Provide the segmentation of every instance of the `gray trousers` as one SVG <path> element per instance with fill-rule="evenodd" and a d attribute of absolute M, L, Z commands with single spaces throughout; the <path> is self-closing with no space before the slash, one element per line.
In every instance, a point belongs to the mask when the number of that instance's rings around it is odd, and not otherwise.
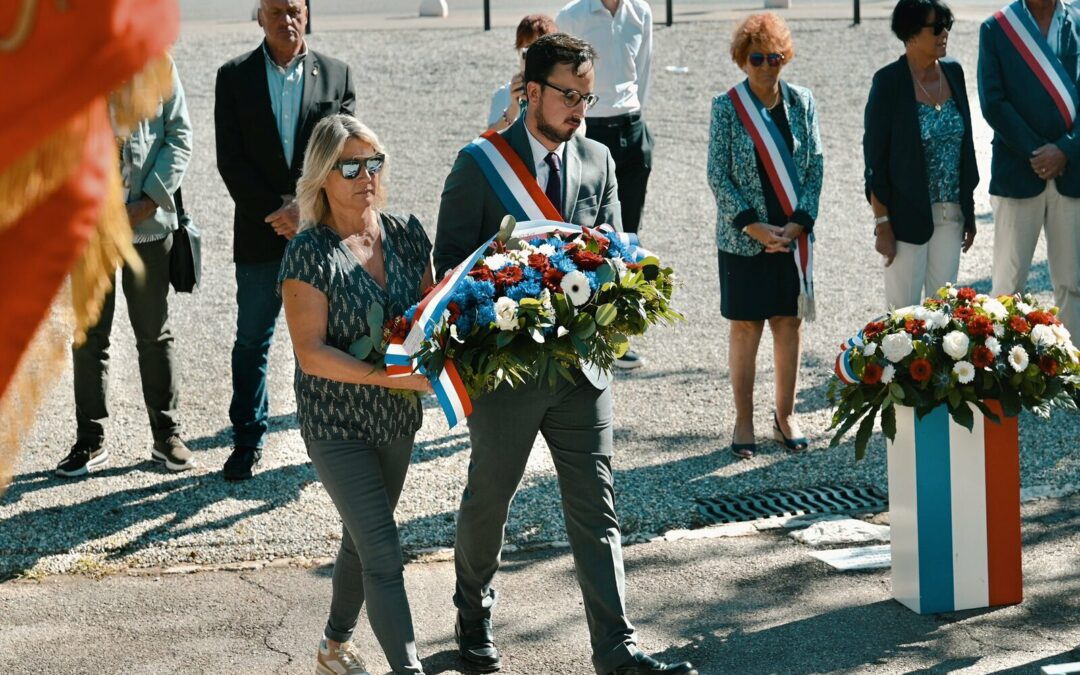
<path fill-rule="evenodd" d="M 413 435 L 394 440 L 385 446 L 373 447 L 360 441 L 306 441 L 308 454 L 343 523 L 342 541 L 333 570 L 330 612 L 325 631 L 327 639 L 343 642 L 350 640 L 365 600 L 370 624 L 394 674 L 418 674 L 423 672 L 417 653 L 412 619 L 403 579 L 403 558 L 397 527 L 393 515 L 406 476 L 413 444 Z"/>
<path fill-rule="evenodd" d="M 501 388 L 474 401 L 472 414 L 468 419 L 472 449 L 467 482 L 458 517 L 455 556 L 457 581 L 454 603 L 467 621 L 490 617 L 497 596 L 492 583 L 500 562 L 510 504 L 521 480 L 537 433 L 542 433 L 549 445 L 558 477 L 566 526 L 589 626 L 594 666 L 598 672 L 609 672 L 636 653 L 634 628 L 626 617 L 621 532 L 615 511 L 612 468 L 612 396 L 610 387 L 598 390 L 576 370 L 574 386 L 561 379 L 554 389 L 537 383 Z"/>
<path fill-rule="evenodd" d="M 145 266 L 145 278 L 139 281 L 127 266 L 122 269 L 121 281 L 136 342 L 144 402 L 148 413 L 154 441 L 162 441 L 179 432 L 177 413 L 178 398 L 173 355 L 173 340 L 168 319 L 169 268 L 172 234 L 165 239 L 134 246 Z M 104 421 L 108 416 L 106 398 L 108 383 L 110 338 L 115 306 L 115 289 L 105 296 L 99 322 L 87 331 L 87 339 L 79 348 L 73 348 L 73 375 L 78 441 L 97 446 L 104 440 Z"/>

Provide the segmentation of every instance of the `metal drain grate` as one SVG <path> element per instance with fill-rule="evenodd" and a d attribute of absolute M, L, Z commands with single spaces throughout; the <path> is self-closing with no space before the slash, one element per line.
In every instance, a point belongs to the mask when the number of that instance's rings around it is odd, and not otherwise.
<path fill-rule="evenodd" d="M 838 485 L 785 490 L 773 490 L 734 497 L 697 498 L 698 510 L 708 523 L 715 524 L 749 521 L 764 518 L 782 516 L 795 516 L 813 513 L 854 513 L 883 511 L 887 509 L 887 495 L 873 486 L 848 486 Z"/>

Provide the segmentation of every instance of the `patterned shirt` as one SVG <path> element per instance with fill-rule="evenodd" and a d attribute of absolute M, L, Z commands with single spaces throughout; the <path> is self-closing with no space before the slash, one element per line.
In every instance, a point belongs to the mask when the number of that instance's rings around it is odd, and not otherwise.
<path fill-rule="evenodd" d="M 284 255 L 278 280 L 279 285 L 288 278 L 309 283 L 329 299 L 326 345 L 347 352 L 353 342 L 365 335 L 381 338 L 382 326 L 368 328 L 366 324 L 367 310 L 375 303 L 382 305 L 387 319 L 400 315 L 418 300 L 423 277 L 430 264 L 431 244 L 423 227 L 414 216 L 403 217 L 380 214 L 387 286 L 386 291 L 370 276 L 335 231 L 323 224 L 304 231 L 290 241 Z M 302 437 L 306 440 L 361 440 L 376 447 L 415 432 L 422 423 L 422 409 L 418 397 L 401 395 L 383 387 L 342 383 L 304 373 L 297 364 L 295 375 L 295 390 Z"/>
<path fill-rule="evenodd" d="M 960 171 L 962 143 L 965 129 L 963 118 L 954 99 L 950 98 L 942 104 L 940 112 L 927 103 L 919 102 L 918 113 L 921 139 L 923 146 L 929 184 L 930 202 L 935 203 L 945 202 L 958 203 L 960 199 Z"/>

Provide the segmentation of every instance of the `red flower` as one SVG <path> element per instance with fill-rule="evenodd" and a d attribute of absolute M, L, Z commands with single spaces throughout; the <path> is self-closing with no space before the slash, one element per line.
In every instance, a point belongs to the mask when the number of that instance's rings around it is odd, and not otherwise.
<path fill-rule="evenodd" d="M 528 266 L 538 270 L 542 271 L 550 265 L 548 258 L 544 255 L 540 253 L 536 253 L 528 255 Z"/>
<path fill-rule="evenodd" d="M 409 327 L 409 321 L 403 316 L 399 316 L 389 320 L 384 323 L 384 337 L 388 340 L 392 338 L 404 339 L 407 335 Z"/>
<path fill-rule="evenodd" d="M 977 368 L 986 368 L 992 365 L 994 358 L 992 351 L 988 348 L 984 346 L 977 346 L 973 351 L 972 359 L 974 364 Z"/>
<path fill-rule="evenodd" d="M 599 252 L 601 255 L 607 252 L 610 243 L 607 237 L 594 229 L 583 227 L 581 238 L 587 242 L 596 242 Z"/>
<path fill-rule="evenodd" d="M 1021 334 L 1027 334 L 1030 329 L 1030 326 L 1024 318 L 1019 316 L 1015 316 L 1010 320 L 1009 327 L 1014 331 Z"/>
<path fill-rule="evenodd" d="M 909 372 L 913 380 L 917 382 L 925 382 L 929 380 L 933 371 L 932 365 L 928 359 L 924 358 L 917 358 L 910 363 Z"/>
<path fill-rule="evenodd" d="M 974 316 L 974 310 L 966 306 L 959 306 L 953 312 L 953 318 L 961 322 L 965 322 Z"/>
<path fill-rule="evenodd" d="M 1046 355 L 1041 357 L 1040 356 L 1039 365 L 1040 370 L 1046 375 L 1051 377 L 1057 375 L 1058 363 L 1053 357 Z"/>
<path fill-rule="evenodd" d="M 976 297 L 977 293 L 973 288 L 965 287 L 958 289 L 957 296 L 958 299 L 965 302 L 969 302 L 973 301 Z"/>
<path fill-rule="evenodd" d="M 945 301 L 939 298 L 928 298 L 924 303 L 930 307 L 939 307 L 945 304 Z"/>
<path fill-rule="evenodd" d="M 495 281 L 497 286 L 504 288 L 519 283 L 523 277 L 522 269 L 514 265 L 508 265 L 495 272 Z"/>
<path fill-rule="evenodd" d="M 459 305 L 455 302 L 450 302 L 447 306 L 447 311 L 449 312 L 448 323 L 452 324 L 456 322 L 461 315 L 461 310 Z"/>
<path fill-rule="evenodd" d="M 1027 320 L 1033 325 L 1053 325 L 1059 321 L 1053 315 L 1046 311 L 1036 310 L 1027 314 Z"/>
<path fill-rule="evenodd" d="M 869 323 L 864 327 L 863 332 L 864 337 L 866 340 L 870 340 L 882 333 L 885 329 L 885 322 L 874 321 Z"/>
<path fill-rule="evenodd" d="M 549 267 L 543 271 L 543 284 L 552 292 L 562 292 L 561 289 L 560 283 L 564 275 L 564 273 L 554 267 Z"/>
<path fill-rule="evenodd" d="M 926 332 L 925 321 L 916 319 L 905 319 L 905 331 L 912 335 L 914 337 L 918 337 Z"/>
<path fill-rule="evenodd" d="M 967 324 L 967 328 L 970 334 L 974 336 L 991 336 L 993 333 L 993 323 L 988 316 L 977 315 L 970 319 Z"/>
<path fill-rule="evenodd" d="M 475 268 L 468 273 L 469 275 L 478 281 L 488 281 L 493 282 L 495 281 L 495 277 L 491 269 L 485 266 L 481 266 Z"/>
<path fill-rule="evenodd" d="M 584 270 L 595 270 L 605 263 L 604 259 L 600 254 L 591 252 L 585 249 L 578 248 L 570 254 L 573 261 L 578 267 Z"/>
<path fill-rule="evenodd" d="M 880 365 L 874 362 L 868 362 L 865 366 L 864 373 L 862 379 L 865 384 L 872 385 L 879 384 L 882 376 L 883 369 Z"/>

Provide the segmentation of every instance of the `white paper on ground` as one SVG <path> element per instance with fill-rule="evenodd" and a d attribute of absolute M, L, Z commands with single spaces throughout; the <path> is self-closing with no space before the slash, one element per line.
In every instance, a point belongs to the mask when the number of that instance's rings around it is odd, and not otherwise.
<path fill-rule="evenodd" d="M 839 570 L 844 571 L 887 568 L 891 567 L 891 556 L 890 545 L 880 545 L 827 550 L 811 552 L 811 556 L 822 561 Z"/>
<path fill-rule="evenodd" d="M 1080 662 L 1071 662 L 1073 663 L 1057 664 L 1042 666 L 1041 671 L 1044 675 L 1064 675 L 1076 673 L 1080 673 Z"/>

